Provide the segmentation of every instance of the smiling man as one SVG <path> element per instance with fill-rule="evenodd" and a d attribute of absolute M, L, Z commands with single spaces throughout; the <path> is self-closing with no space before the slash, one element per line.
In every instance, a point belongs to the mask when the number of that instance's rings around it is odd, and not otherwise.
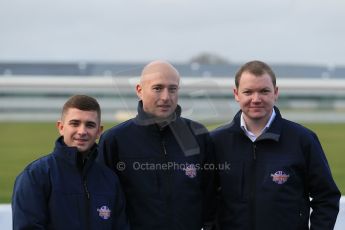
<path fill-rule="evenodd" d="M 205 164 L 213 163 L 210 148 L 209 135 L 205 127 L 198 123 L 185 118 L 181 117 L 181 107 L 177 104 L 180 78 L 178 71 L 169 63 L 164 61 L 153 61 L 143 68 L 139 84 L 136 87 L 136 92 L 139 99 L 137 116 L 105 132 L 100 141 L 100 160 L 118 173 L 127 200 L 127 212 L 132 230 L 200 230 L 203 226 L 206 230 L 212 223 L 212 200 L 211 191 L 214 173 L 210 170 L 202 170 Z"/>
<path fill-rule="evenodd" d="M 229 162 L 231 169 L 225 172 L 219 171 L 220 186 L 218 219 L 220 230 L 278 230 L 306 230 L 310 220 L 310 229 L 317 230 L 332 230 L 334 226 L 339 209 L 340 193 L 332 177 L 326 158 L 316 134 L 302 126 L 296 123 L 283 119 L 278 109 L 274 105 L 278 97 L 278 89 L 275 75 L 268 65 L 260 61 L 251 61 L 242 66 L 235 76 L 235 84 L 234 95 L 241 109 L 235 116 L 231 123 L 219 128 L 212 132 L 211 137 L 214 143 L 217 163 Z"/>
<path fill-rule="evenodd" d="M 94 98 L 83 95 L 74 95 L 63 106 L 61 118 L 56 125 L 61 136 L 57 140 L 52 153 L 29 164 L 17 178 L 15 183 L 12 201 L 13 219 L 13 229 L 17 230 L 24 229 L 59 229 L 63 230 L 98 229 L 129 229 L 125 212 L 125 201 L 116 174 L 106 167 L 95 162 L 96 157 L 98 153 L 96 141 L 102 132 L 100 106 Z"/>

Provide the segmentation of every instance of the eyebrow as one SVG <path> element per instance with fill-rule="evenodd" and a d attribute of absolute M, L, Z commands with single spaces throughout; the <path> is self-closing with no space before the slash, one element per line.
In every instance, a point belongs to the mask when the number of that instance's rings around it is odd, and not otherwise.
<path fill-rule="evenodd" d="M 178 87 L 178 85 L 176 84 L 171 84 L 167 85 L 163 84 L 155 84 L 151 86 L 154 87 L 158 87 L 156 86 L 163 87 Z"/>
<path fill-rule="evenodd" d="M 93 121 L 86 121 L 86 124 L 92 124 L 97 125 L 97 123 Z"/>
<path fill-rule="evenodd" d="M 72 123 L 76 122 L 81 123 L 81 120 L 75 119 L 71 119 L 73 120 L 69 120 L 68 123 L 71 123 L 74 122 Z M 97 125 L 97 123 L 93 121 L 86 121 L 86 124 L 93 124 Z"/>
<path fill-rule="evenodd" d="M 74 122 L 81 122 L 81 121 L 77 119 L 73 119 L 68 121 L 69 123 Z"/>
<path fill-rule="evenodd" d="M 263 87 L 261 88 L 258 89 L 261 90 L 267 89 L 271 90 L 271 88 L 269 87 Z M 244 88 L 241 90 L 253 90 L 253 88 Z"/>

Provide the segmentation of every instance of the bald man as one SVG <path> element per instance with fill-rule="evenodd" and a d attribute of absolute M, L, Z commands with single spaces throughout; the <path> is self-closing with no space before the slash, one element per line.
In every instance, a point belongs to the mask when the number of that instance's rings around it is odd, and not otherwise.
<path fill-rule="evenodd" d="M 164 120 L 169 118 L 174 115 L 174 112 L 177 106 L 178 96 L 178 92 L 180 77 L 178 72 L 173 66 L 168 63 L 160 61 L 154 61 L 146 66 L 143 70 L 141 76 L 140 83 L 136 87 L 136 91 L 138 96 L 143 103 L 143 110 L 147 113 L 155 118 Z"/>
<path fill-rule="evenodd" d="M 127 212 L 132 230 L 193 230 L 208 229 L 213 220 L 212 195 L 213 172 L 208 167 L 213 161 L 210 149 L 209 134 L 204 126 L 188 119 L 181 117 L 181 107 L 177 104 L 180 78 L 178 71 L 169 63 L 164 61 L 153 61 L 143 68 L 140 81 L 136 87 L 136 92 L 139 99 L 137 116 L 110 129 L 102 135 L 100 142 L 100 160 L 112 169 L 119 175 L 127 199 Z"/>

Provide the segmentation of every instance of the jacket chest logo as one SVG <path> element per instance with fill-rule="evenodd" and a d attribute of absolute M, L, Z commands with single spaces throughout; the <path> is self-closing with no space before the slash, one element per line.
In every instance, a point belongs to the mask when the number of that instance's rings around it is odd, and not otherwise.
<path fill-rule="evenodd" d="M 197 173 L 196 166 L 193 164 L 188 164 L 183 170 L 185 171 L 185 175 L 189 177 L 189 178 L 193 178 L 196 177 Z"/>
<path fill-rule="evenodd" d="M 271 174 L 271 175 L 273 182 L 274 182 L 278 184 L 283 184 L 287 181 L 290 176 L 290 175 L 285 173 L 282 171 L 278 171 L 273 174 Z"/>
<path fill-rule="evenodd" d="M 109 219 L 111 215 L 111 210 L 106 206 L 101 206 L 101 207 L 97 209 L 97 213 L 98 212 L 100 217 L 105 220 Z"/>

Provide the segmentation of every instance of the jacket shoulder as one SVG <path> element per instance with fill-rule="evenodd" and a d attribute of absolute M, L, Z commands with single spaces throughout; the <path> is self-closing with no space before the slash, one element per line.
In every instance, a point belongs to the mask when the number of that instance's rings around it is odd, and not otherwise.
<path fill-rule="evenodd" d="M 52 160 L 53 156 L 54 155 L 50 154 L 41 157 L 33 161 L 27 165 L 24 169 L 24 171 L 32 172 L 47 171 L 49 169 L 50 163 Z"/>
<path fill-rule="evenodd" d="M 125 121 L 112 127 L 104 132 L 103 133 L 101 138 L 103 139 L 106 138 L 110 138 L 117 135 L 117 134 L 125 132 L 128 130 L 130 130 L 130 127 L 134 125 L 134 123 L 133 119 L 132 119 Z"/>
<path fill-rule="evenodd" d="M 290 134 L 298 135 L 304 137 L 316 137 L 316 136 L 315 132 L 300 124 L 286 119 L 282 119 L 283 124 L 283 128 L 287 131 L 292 133 Z"/>
<path fill-rule="evenodd" d="M 52 154 L 48 154 L 50 155 L 44 156 L 34 161 L 27 165 L 24 169 L 16 178 L 15 186 L 15 190 L 19 189 L 17 187 L 24 187 L 32 183 L 37 185 L 48 186 L 47 182 L 49 181 L 48 178 L 50 174 L 51 163 L 53 159 Z"/>
<path fill-rule="evenodd" d="M 232 132 L 232 129 L 234 126 L 235 125 L 234 122 L 230 122 L 232 123 L 228 123 L 220 126 L 211 131 L 210 134 L 211 138 L 215 138 L 222 135 L 226 135 Z"/>
<path fill-rule="evenodd" d="M 186 118 L 181 117 L 180 119 L 188 125 L 195 135 L 206 134 L 206 133 L 208 134 L 209 132 L 207 128 L 202 124 L 196 121 Z"/>

